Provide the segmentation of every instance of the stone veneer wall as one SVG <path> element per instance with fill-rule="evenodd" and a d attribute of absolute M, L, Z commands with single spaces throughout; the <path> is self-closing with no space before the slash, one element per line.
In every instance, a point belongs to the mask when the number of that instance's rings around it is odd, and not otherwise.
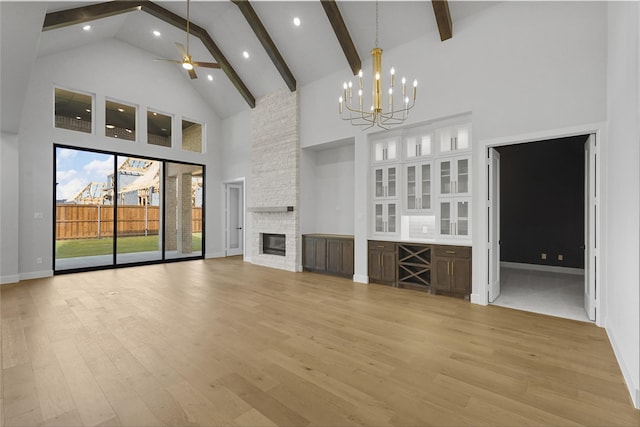
<path fill-rule="evenodd" d="M 300 267 L 299 201 L 300 183 L 299 173 L 300 153 L 298 98 L 297 93 L 284 89 L 267 95 L 257 100 L 256 105 L 252 113 L 252 151 L 250 187 L 248 207 L 273 207 L 294 206 L 294 212 L 262 213 L 250 212 L 252 227 L 250 246 L 252 263 L 292 271 L 298 271 Z M 286 256 L 262 254 L 262 246 L 261 233 L 286 234 Z"/>

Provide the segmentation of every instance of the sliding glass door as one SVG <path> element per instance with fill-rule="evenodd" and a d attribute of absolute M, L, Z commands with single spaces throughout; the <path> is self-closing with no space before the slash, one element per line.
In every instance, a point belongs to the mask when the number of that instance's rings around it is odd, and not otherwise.
<path fill-rule="evenodd" d="M 165 216 L 165 254 L 167 258 L 182 258 L 202 255 L 202 238 L 203 222 L 202 218 L 204 181 L 202 166 L 167 162 L 165 182 L 166 193 L 165 202 L 166 211 Z"/>
<path fill-rule="evenodd" d="M 203 258 L 204 166 L 110 153 L 81 150 L 69 147 L 55 146 L 56 178 L 54 272 L 61 272 L 160 262 L 174 259 Z"/>
<path fill-rule="evenodd" d="M 124 264 L 162 260 L 161 219 L 160 211 L 162 199 L 161 190 L 163 162 L 149 159 L 124 156 L 117 156 L 117 163 L 117 223 L 116 264 Z"/>
<path fill-rule="evenodd" d="M 62 270 L 101 267 L 113 264 L 114 238 L 114 212 L 112 202 L 108 192 L 108 178 L 114 167 L 114 155 L 61 147 L 55 147 L 56 174 L 55 179 L 55 223 L 54 270 Z"/>

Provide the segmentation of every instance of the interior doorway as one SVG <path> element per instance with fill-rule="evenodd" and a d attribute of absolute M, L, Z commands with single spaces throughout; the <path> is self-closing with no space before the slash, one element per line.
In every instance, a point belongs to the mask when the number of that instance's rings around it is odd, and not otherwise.
<path fill-rule="evenodd" d="M 488 299 L 492 304 L 585 321 L 596 321 L 595 284 L 597 219 L 597 150 L 595 135 L 578 135 L 565 138 L 489 147 L 487 152 L 488 200 Z"/>
<path fill-rule="evenodd" d="M 245 234 L 244 213 L 244 181 L 236 181 L 225 184 L 225 252 L 226 256 L 236 256 L 244 254 L 244 238 Z"/>

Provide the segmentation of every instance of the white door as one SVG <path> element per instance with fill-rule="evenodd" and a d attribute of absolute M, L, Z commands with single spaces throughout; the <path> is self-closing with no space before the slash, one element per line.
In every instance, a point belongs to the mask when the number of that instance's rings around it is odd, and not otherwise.
<path fill-rule="evenodd" d="M 494 302 L 500 294 L 500 154 L 493 148 L 489 148 L 488 161 L 489 194 L 488 203 L 489 229 L 489 302 Z"/>
<path fill-rule="evenodd" d="M 598 197 L 596 185 L 597 168 L 597 149 L 595 135 L 590 135 L 585 144 L 585 255 L 585 261 L 584 306 L 590 320 L 595 320 L 596 316 L 596 267 L 598 244 L 596 237 L 596 229 L 597 225 L 596 221 L 598 214 Z"/>
<path fill-rule="evenodd" d="M 244 214 L 243 203 L 243 184 L 226 184 L 226 256 L 243 255 L 244 226 L 243 219 Z"/>

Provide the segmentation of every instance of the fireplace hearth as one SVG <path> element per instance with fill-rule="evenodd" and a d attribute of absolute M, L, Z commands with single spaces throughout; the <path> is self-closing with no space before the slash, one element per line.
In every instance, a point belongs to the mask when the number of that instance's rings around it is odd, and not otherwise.
<path fill-rule="evenodd" d="M 262 233 L 262 254 L 268 254 L 282 256 L 286 256 L 286 236 L 283 234 L 274 234 Z"/>

